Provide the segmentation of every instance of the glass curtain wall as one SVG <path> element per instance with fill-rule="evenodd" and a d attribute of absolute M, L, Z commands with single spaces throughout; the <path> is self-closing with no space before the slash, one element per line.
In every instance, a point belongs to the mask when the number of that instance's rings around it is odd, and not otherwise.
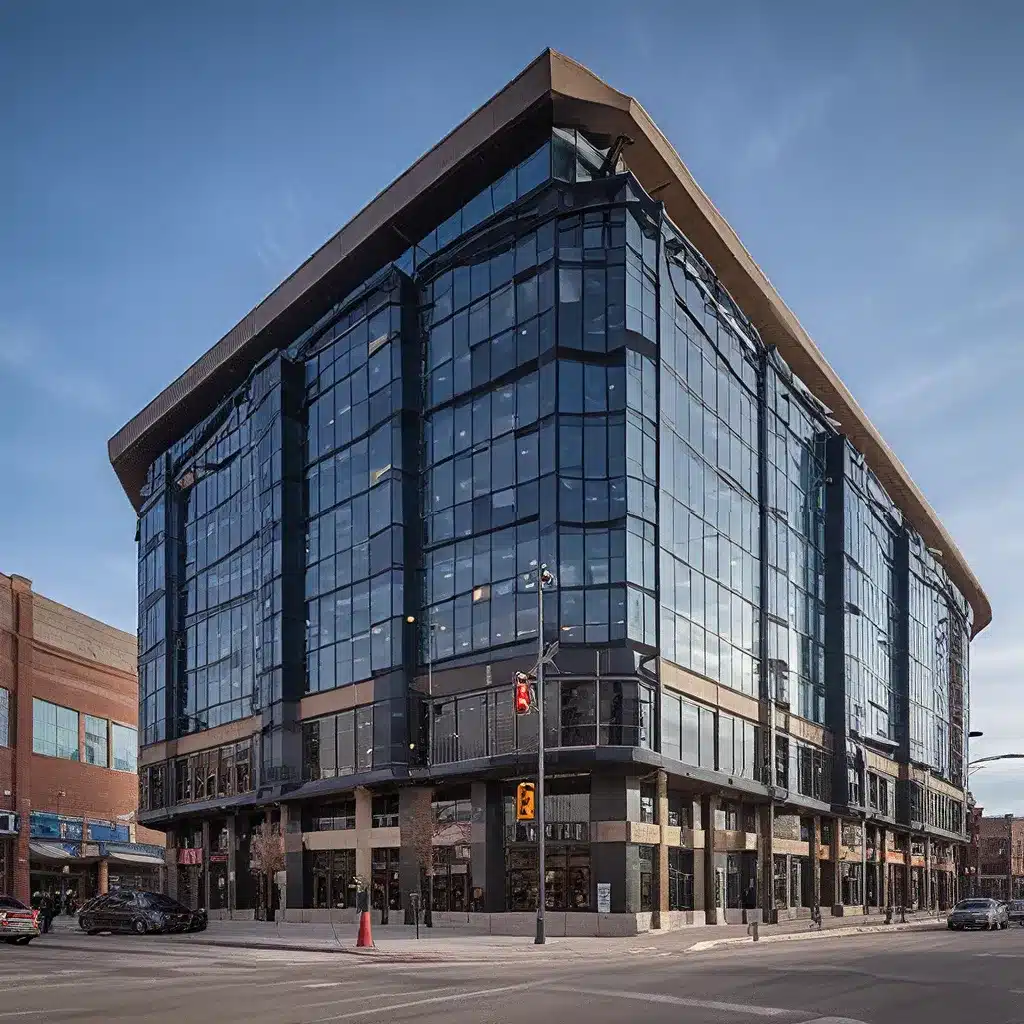
<path fill-rule="evenodd" d="M 670 661 L 749 694 L 757 693 L 760 586 L 759 574 L 757 354 L 741 313 L 733 306 L 695 250 L 666 225 L 661 279 L 660 358 L 661 429 L 660 438 L 660 545 L 661 655 Z"/>
<path fill-rule="evenodd" d="M 967 659 L 970 622 L 967 602 L 947 577 L 939 562 L 916 534 L 910 534 L 909 553 L 909 737 L 911 761 L 927 766 L 939 775 L 961 786 L 965 779 Z"/>
<path fill-rule="evenodd" d="M 897 658 L 898 616 L 894 559 L 897 533 L 901 526 L 899 513 L 866 466 L 862 456 L 847 443 L 844 454 L 845 495 L 844 510 L 845 662 L 848 728 L 865 738 L 895 744 L 899 722 L 896 670 Z"/>
<path fill-rule="evenodd" d="M 767 534 L 765 540 L 769 583 L 765 597 L 770 682 L 776 697 L 806 719 L 820 723 L 824 721 L 824 626 L 825 439 L 828 433 L 823 414 L 775 352 L 767 364 L 766 393 L 767 442 L 766 465 Z"/>

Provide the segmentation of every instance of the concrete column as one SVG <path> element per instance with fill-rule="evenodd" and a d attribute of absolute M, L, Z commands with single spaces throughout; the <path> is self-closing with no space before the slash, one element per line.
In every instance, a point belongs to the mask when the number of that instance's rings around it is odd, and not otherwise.
<path fill-rule="evenodd" d="M 692 861 L 693 871 L 693 893 L 694 913 L 704 913 L 706 908 L 705 895 L 706 891 L 704 846 L 696 843 L 705 843 L 706 835 L 703 831 L 702 802 L 700 798 L 696 796 L 689 802 L 690 820 L 691 826 L 694 832 L 694 840 L 695 844 Z"/>
<path fill-rule="evenodd" d="M 482 912 L 497 913 L 505 911 L 505 868 L 503 791 L 500 783 L 474 782 L 471 786 L 473 817 L 471 828 L 471 889 L 482 889 Z M 472 906 L 472 890 L 469 898 Z"/>
<path fill-rule="evenodd" d="M 202 825 L 202 845 L 203 859 L 202 863 L 203 875 L 203 884 L 202 905 L 209 913 L 210 907 L 210 866 L 211 832 L 209 820 L 203 820 Z"/>
<path fill-rule="evenodd" d="M 773 802 L 769 802 L 759 808 L 759 841 L 762 885 L 761 890 L 761 904 L 764 923 L 771 923 L 777 920 L 777 916 L 774 903 L 773 878 L 774 862 L 774 827 L 775 819 Z"/>
<path fill-rule="evenodd" d="M 655 887 L 652 918 L 652 928 L 663 928 L 667 923 L 667 916 L 669 909 L 669 856 L 668 833 L 668 802 L 667 773 L 659 769 L 657 777 L 656 810 L 656 821 L 659 826 L 660 835 L 654 881 Z"/>
<path fill-rule="evenodd" d="M 820 912 L 821 900 L 821 877 L 820 850 L 821 820 L 820 815 L 815 815 L 812 820 L 810 850 L 812 874 L 812 883 L 811 904 L 818 907 Z"/>
<path fill-rule="evenodd" d="M 178 890 L 177 843 L 175 830 L 171 829 L 166 832 L 166 849 L 165 860 L 167 865 L 166 874 L 166 887 L 164 891 L 173 899 L 180 901 Z"/>
<path fill-rule="evenodd" d="M 841 844 L 843 820 L 837 816 L 833 821 L 832 834 L 830 848 L 830 857 L 833 867 L 833 914 L 842 915 L 842 871 L 843 865 L 840 859 Z"/>
<path fill-rule="evenodd" d="M 889 839 L 889 833 L 887 829 L 880 829 L 877 855 L 879 859 L 879 895 L 880 905 L 883 909 L 888 907 L 890 902 L 889 895 L 889 875 L 887 858 Z"/>
<path fill-rule="evenodd" d="M 363 786 L 355 789 L 356 813 L 356 874 L 369 886 L 371 882 L 372 862 L 372 839 L 371 835 L 372 821 L 372 792 Z"/>
<path fill-rule="evenodd" d="M 237 907 L 236 894 L 237 843 L 236 838 L 237 833 L 236 818 L 234 814 L 230 814 L 227 818 L 228 844 L 227 876 L 227 909 L 230 917 Z M 282 805 L 281 820 L 281 826 L 282 836 L 284 836 L 287 812 Z"/>
<path fill-rule="evenodd" d="M 932 857 L 932 843 L 930 838 L 926 837 L 924 842 L 925 858 L 923 897 L 926 911 L 931 911 L 933 900 Z"/>
<path fill-rule="evenodd" d="M 98 894 L 103 895 L 109 891 L 109 867 L 107 858 L 103 858 L 99 861 L 97 874 L 98 888 Z"/>
<path fill-rule="evenodd" d="M 715 794 L 702 798 L 702 816 L 704 824 L 704 904 L 707 924 L 724 923 L 724 914 L 720 912 L 716 898 L 716 860 L 715 856 L 716 814 L 720 806 L 720 797 Z"/>

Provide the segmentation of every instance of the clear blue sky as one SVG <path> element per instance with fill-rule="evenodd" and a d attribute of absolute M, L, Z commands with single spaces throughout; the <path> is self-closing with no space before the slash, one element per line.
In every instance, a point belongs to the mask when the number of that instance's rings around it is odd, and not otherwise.
<path fill-rule="evenodd" d="M 0 570 L 28 575 L 44 593 L 129 630 L 135 627 L 134 516 L 107 462 L 105 440 L 375 194 L 548 45 L 563 50 L 644 104 L 913 474 L 954 535 L 991 595 L 997 622 L 973 645 L 973 723 L 987 732 L 974 754 L 1023 749 L 1024 488 L 1019 379 L 1024 363 L 1024 173 L 1024 14 L 1015 3 L 643 3 L 568 2 L 351 4 L 318 0 L 149 3 L 11 1 L 0 13 Z M 975 791 L 991 810 L 1024 812 L 1024 768 L 974 775 Z"/>

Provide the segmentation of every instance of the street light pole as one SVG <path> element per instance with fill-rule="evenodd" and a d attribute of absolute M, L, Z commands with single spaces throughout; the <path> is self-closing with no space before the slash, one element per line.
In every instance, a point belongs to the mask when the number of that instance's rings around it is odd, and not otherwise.
<path fill-rule="evenodd" d="M 545 805 L 545 784 L 544 670 L 545 652 L 544 637 L 544 585 L 554 580 L 545 563 L 538 568 L 538 655 L 536 675 L 536 695 L 538 711 L 538 768 L 537 791 L 538 849 L 538 899 L 535 944 L 545 944 L 546 868 L 545 864 L 546 830 Z"/>

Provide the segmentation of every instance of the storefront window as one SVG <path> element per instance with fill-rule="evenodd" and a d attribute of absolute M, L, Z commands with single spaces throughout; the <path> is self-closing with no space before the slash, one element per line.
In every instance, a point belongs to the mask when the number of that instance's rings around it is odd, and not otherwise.
<path fill-rule="evenodd" d="M 669 848 L 669 911 L 676 911 L 693 910 L 693 850 L 679 848 Z"/>
<path fill-rule="evenodd" d="M 355 850 L 335 850 L 333 851 L 319 851 L 307 854 L 311 859 L 312 881 L 312 906 L 316 909 L 339 909 L 350 908 L 356 906 L 355 867 Z"/>
<path fill-rule="evenodd" d="M 841 866 L 841 875 L 842 881 L 841 892 L 843 905 L 853 906 L 861 904 L 862 900 L 861 893 L 861 865 L 857 863 L 848 863 Z"/>
<path fill-rule="evenodd" d="M 433 850 L 432 869 L 432 909 L 439 912 L 464 912 L 468 910 L 472 889 L 472 882 L 469 846 L 435 846 Z"/>
<path fill-rule="evenodd" d="M 372 908 L 383 909 L 385 905 L 391 910 L 401 909 L 402 896 L 399 883 L 399 848 L 373 848 L 372 853 Z"/>
<path fill-rule="evenodd" d="M 788 905 L 787 882 L 787 859 L 785 855 L 773 855 L 773 891 L 774 905 L 776 909 L 785 909 Z"/>
<path fill-rule="evenodd" d="M 548 843 L 545 848 L 546 909 L 556 911 L 586 911 L 592 909 L 590 853 L 590 846 L 576 846 Z M 512 911 L 528 911 L 536 908 L 538 884 L 537 850 L 535 845 L 508 847 L 506 854 L 506 907 Z"/>
<path fill-rule="evenodd" d="M 654 875 L 656 859 L 656 847 L 648 845 L 642 845 L 638 847 L 640 891 L 640 912 L 651 912 L 654 907 Z"/>

